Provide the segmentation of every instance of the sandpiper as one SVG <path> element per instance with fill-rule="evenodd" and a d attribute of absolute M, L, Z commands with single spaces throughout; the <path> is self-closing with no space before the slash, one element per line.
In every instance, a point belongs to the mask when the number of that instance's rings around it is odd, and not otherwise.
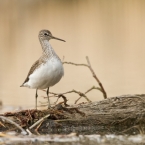
<path fill-rule="evenodd" d="M 42 48 L 43 52 L 41 57 L 33 64 L 24 82 L 20 87 L 26 87 L 34 89 L 36 89 L 36 96 L 35 94 L 36 100 L 36 110 L 37 108 L 37 96 L 38 98 L 37 90 L 40 89 L 47 89 L 46 94 L 47 92 L 48 102 L 48 108 L 50 108 L 49 91 L 49 87 L 53 86 L 60 81 L 60 80 L 64 74 L 64 71 L 62 63 L 60 59 L 51 46 L 49 42 L 50 39 L 54 39 L 62 41 L 66 41 L 53 36 L 51 32 L 48 30 L 41 30 L 38 35 Z"/>

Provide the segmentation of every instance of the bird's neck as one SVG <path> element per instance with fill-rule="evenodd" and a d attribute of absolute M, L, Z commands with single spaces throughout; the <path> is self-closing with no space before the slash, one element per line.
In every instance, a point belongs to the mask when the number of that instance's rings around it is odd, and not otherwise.
<path fill-rule="evenodd" d="M 55 51 L 53 49 L 48 40 L 41 40 L 40 38 L 41 47 L 42 45 L 43 55 L 44 55 L 50 58 L 51 58 L 56 55 Z"/>

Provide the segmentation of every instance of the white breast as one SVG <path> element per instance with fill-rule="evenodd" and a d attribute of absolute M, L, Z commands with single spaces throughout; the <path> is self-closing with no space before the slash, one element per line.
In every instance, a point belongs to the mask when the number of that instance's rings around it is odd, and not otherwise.
<path fill-rule="evenodd" d="M 60 60 L 56 58 L 53 57 L 53 58 L 49 60 L 44 64 L 43 64 L 29 76 L 29 80 L 25 86 L 32 88 L 45 89 L 54 85 L 59 82 L 63 75 L 64 75 L 64 71 L 63 66 Z"/>

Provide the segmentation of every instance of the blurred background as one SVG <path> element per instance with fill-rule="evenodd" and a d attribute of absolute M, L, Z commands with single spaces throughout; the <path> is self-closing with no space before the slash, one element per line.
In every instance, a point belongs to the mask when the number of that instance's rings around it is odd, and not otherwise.
<path fill-rule="evenodd" d="M 102 83 L 109 97 L 117 96 L 127 94 L 145 93 L 145 11 L 145 0 L 1 0 L 0 3 L 0 99 L 4 105 L 22 106 L 35 107 L 35 90 L 26 88 L 20 88 L 20 86 L 24 81 L 32 64 L 40 57 L 42 50 L 38 38 L 38 34 L 41 29 L 47 29 L 51 31 L 54 36 L 66 40 L 66 43 L 52 39 L 50 42 L 52 46 L 61 59 L 65 56 L 65 61 L 69 61 L 77 63 L 86 63 L 85 57 L 89 56 L 92 66 L 98 77 Z M 64 65 L 65 75 L 59 83 L 50 89 L 51 92 L 60 93 L 75 89 L 84 92 L 94 85 L 98 86 L 91 73 L 87 68 L 68 65 Z M 94 90 L 87 95 L 93 101 L 102 100 L 103 96 L 99 91 Z M 77 94 L 66 95 L 71 105 L 79 97 Z M 39 101 L 45 102 L 44 97 L 46 92 L 38 91 Z M 83 98 L 80 102 L 85 101 Z M 52 103 L 55 99 L 51 99 Z"/>

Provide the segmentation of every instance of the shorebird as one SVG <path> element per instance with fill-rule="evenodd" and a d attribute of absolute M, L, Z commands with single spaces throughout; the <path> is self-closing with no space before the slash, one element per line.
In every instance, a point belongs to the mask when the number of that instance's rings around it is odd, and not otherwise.
<path fill-rule="evenodd" d="M 53 86 L 60 81 L 60 80 L 64 74 L 63 64 L 62 63 L 60 59 L 51 46 L 49 42 L 50 39 L 54 39 L 62 41 L 66 41 L 53 36 L 51 32 L 48 30 L 41 30 L 38 35 L 43 52 L 41 56 L 32 66 L 24 82 L 20 87 L 26 87 L 34 89 L 36 89 L 36 95 L 35 93 L 36 100 L 35 104 L 37 110 L 37 100 L 38 96 L 37 91 L 39 89 L 47 89 L 46 93 L 48 98 L 48 108 L 50 108 L 49 91 L 49 87 Z"/>

